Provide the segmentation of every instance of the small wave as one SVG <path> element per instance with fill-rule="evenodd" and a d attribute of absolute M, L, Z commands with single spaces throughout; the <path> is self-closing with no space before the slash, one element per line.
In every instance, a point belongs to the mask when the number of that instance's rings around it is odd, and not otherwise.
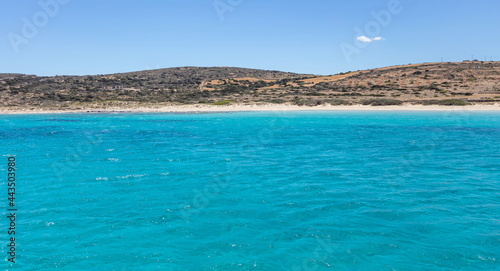
<path fill-rule="evenodd" d="M 118 176 L 115 178 L 123 179 L 134 178 L 138 178 L 146 176 L 148 176 L 148 174 L 134 174 L 130 175 L 122 176 Z"/>

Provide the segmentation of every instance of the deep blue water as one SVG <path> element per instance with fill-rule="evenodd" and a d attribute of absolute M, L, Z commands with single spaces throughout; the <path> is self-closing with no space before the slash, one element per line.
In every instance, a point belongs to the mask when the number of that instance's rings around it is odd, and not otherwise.
<path fill-rule="evenodd" d="M 76 114 L 0 116 L 0 163 L 2 220 L 1 229 L 2 259 L 6 258 L 7 224 L 6 212 L 7 198 L 7 157 L 15 154 L 17 162 L 17 262 L 13 267 L 5 261 L 2 266 L 9 270 L 174 270 L 500 270 L 500 112 L 270 112 L 242 113 L 181 114 Z"/>

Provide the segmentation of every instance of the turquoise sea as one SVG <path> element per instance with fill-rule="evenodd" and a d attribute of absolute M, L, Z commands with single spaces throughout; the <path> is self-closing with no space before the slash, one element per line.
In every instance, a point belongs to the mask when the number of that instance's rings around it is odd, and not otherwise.
<path fill-rule="evenodd" d="M 3 262 L 1 268 L 11 270 L 500 270 L 500 112 L 254 112 L 187 114 L 84 114 L 0 115 L 0 162 L 2 219 L 0 239 Z M 11 155 L 16 157 L 16 263 L 12 265 L 7 261 L 7 160 Z"/>

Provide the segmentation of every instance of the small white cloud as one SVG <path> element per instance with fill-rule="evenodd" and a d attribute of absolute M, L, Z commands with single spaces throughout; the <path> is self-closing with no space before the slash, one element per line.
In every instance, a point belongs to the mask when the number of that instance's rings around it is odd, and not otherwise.
<path fill-rule="evenodd" d="M 362 42 L 369 42 L 373 41 L 369 38 L 365 36 L 360 36 L 356 38 L 358 39 L 357 40 L 361 41 Z"/>
<path fill-rule="evenodd" d="M 384 40 L 384 38 L 380 37 L 369 38 L 365 36 L 361 36 L 357 37 L 357 40 L 363 42 L 368 43 L 373 41 L 377 41 Z"/>

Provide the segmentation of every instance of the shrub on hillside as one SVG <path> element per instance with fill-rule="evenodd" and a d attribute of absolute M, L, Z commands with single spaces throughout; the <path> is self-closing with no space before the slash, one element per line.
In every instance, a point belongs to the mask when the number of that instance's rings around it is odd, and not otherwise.
<path fill-rule="evenodd" d="M 333 100 L 329 100 L 328 103 L 330 103 L 330 104 L 335 106 L 340 105 L 349 105 L 350 103 L 348 101 L 340 99 L 331 99 Z"/>
<path fill-rule="evenodd" d="M 459 99 L 449 99 L 445 100 L 428 100 L 423 102 L 424 105 L 436 105 L 455 106 L 465 106 L 470 104 L 468 101 Z"/>
<path fill-rule="evenodd" d="M 401 105 L 403 102 L 399 100 L 393 99 L 366 99 L 368 100 L 363 100 L 362 99 L 361 104 L 365 105 L 378 106 L 399 105 Z"/>
<path fill-rule="evenodd" d="M 226 105 L 230 104 L 230 101 L 227 101 L 226 100 L 222 101 L 214 102 L 213 105 Z"/>

